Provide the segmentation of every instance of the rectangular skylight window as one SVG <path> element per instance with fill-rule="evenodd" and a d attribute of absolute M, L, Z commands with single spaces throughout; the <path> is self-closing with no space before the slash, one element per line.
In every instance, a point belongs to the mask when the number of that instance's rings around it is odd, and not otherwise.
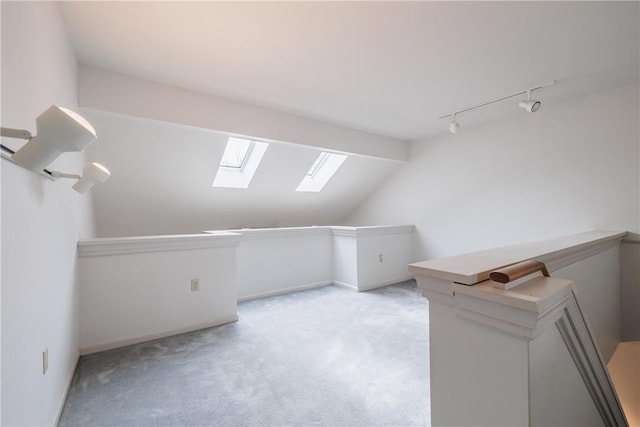
<path fill-rule="evenodd" d="M 330 153 L 326 152 L 322 152 L 311 167 L 307 173 L 306 176 L 312 177 L 321 167 L 330 155 Z"/>
<path fill-rule="evenodd" d="M 233 137 L 229 137 L 213 183 L 213 187 L 236 188 L 248 188 L 267 148 L 269 144 L 267 143 Z"/>
<path fill-rule="evenodd" d="M 346 159 L 347 155 L 333 154 L 335 153 L 322 152 L 318 157 L 296 189 L 296 191 L 303 192 L 320 192 L 339 168 Z"/>
<path fill-rule="evenodd" d="M 242 168 L 251 150 L 253 144 L 252 140 L 230 137 L 227 142 L 224 153 L 220 162 L 220 166 L 232 168 Z"/>

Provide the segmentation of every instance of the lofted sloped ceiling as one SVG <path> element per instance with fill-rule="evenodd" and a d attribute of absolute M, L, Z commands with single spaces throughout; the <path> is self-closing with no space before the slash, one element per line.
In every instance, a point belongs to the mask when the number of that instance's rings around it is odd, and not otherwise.
<path fill-rule="evenodd" d="M 61 2 L 62 12 L 79 61 L 87 65 L 346 126 L 401 140 L 414 140 L 445 131 L 448 125 L 437 118 L 453 111 L 555 79 L 562 83 L 540 92 L 542 101 L 554 102 L 638 80 L 638 2 L 594 2 L 418 2 L 325 2 L 321 1 L 283 2 L 151 1 L 99 2 Z M 497 104 L 487 111 L 499 117 L 518 108 L 512 103 Z M 486 119 L 482 114 L 465 114 L 463 125 Z"/>
<path fill-rule="evenodd" d="M 249 189 L 213 188 L 212 184 L 227 140 L 227 135 L 209 130 L 120 115 L 82 108 L 81 113 L 93 124 L 100 140 L 89 148 L 88 157 L 109 166 L 112 176 L 106 184 L 94 187 L 92 194 L 96 217 L 98 237 L 197 233 L 204 230 L 336 224 L 399 166 L 399 162 L 351 155 L 320 193 L 295 192 L 295 189 L 319 154 L 320 150 L 295 144 L 271 143 Z"/>
<path fill-rule="evenodd" d="M 98 131 L 99 141 L 90 148 L 89 158 L 103 162 L 113 171 L 111 180 L 93 191 L 99 236 L 113 236 L 196 232 L 206 229 L 289 226 L 338 223 L 409 157 L 409 141 L 420 140 L 447 132 L 448 122 L 438 116 L 556 79 L 559 83 L 535 93 L 542 103 L 563 103 L 580 96 L 638 81 L 638 2 L 163 2 L 97 2 L 60 2 L 61 10 L 79 62 L 79 103 Z M 272 142 L 249 190 L 218 189 L 210 187 L 228 134 L 244 135 Z M 351 155 L 322 193 L 295 193 L 295 187 L 322 148 Z M 463 129 L 522 113 L 514 100 L 459 116 Z"/>

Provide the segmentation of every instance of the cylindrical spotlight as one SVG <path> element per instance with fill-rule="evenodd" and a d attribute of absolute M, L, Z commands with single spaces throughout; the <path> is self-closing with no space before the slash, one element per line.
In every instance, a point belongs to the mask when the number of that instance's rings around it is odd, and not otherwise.
<path fill-rule="evenodd" d="M 527 90 L 527 100 L 520 101 L 519 106 L 529 112 L 535 112 L 539 110 L 541 106 L 541 102 L 537 100 L 532 100 L 531 97 L 531 90 Z"/>
<path fill-rule="evenodd" d="M 71 187 L 80 194 L 84 194 L 96 184 L 104 182 L 110 177 L 110 173 L 108 169 L 102 165 L 98 163 L 91 162 L 86 164 L 83 169 L 82 177 Z"/>
<path fill-rule="evenodd" d="M 525 101 L 520 101 L 519 106 L 529 112 L 535 112 L 539 110 L 541 106 L 541 102 L 537 100 L 523 100 Z"/>
<path fill-rule="evenodd" d="M 456 120 L 456 114 L 454 114 L 453 113 L 452 118 L 449 128 L 450 132 L 454 134 L 457 133 L 460 128 L 460 126 L 458 122 Z"/>

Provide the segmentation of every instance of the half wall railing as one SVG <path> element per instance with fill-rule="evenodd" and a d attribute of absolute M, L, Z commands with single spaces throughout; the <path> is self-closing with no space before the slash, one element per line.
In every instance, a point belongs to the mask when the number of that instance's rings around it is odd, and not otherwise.
<path fill-rule="evenodd" d="M 424 296 L 430 300 L 431 417 L 433 425 L 585 426 L 590 425 L 627 426 L 626 420 L 607 371 L 606 364 L 620 340 L 620 244 L 625 232 L 595 231 L 560 238 L 411 264 L 408 269 L 414 273 Z"/>

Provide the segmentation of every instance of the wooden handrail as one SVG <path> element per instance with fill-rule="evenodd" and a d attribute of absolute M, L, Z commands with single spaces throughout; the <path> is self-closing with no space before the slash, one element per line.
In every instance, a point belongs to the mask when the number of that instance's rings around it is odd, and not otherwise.
<path fill-rule="evenodd" d="M 502 268 L 491 272 L 489 276 L 491 280 L 501 283 L 507 283 L 538 271 L 542 272 L 543 276 L 549 277 L 549 273 L 544 263 L 539 261 L 529 260 L 530 261 L 525 261 Z"/>

